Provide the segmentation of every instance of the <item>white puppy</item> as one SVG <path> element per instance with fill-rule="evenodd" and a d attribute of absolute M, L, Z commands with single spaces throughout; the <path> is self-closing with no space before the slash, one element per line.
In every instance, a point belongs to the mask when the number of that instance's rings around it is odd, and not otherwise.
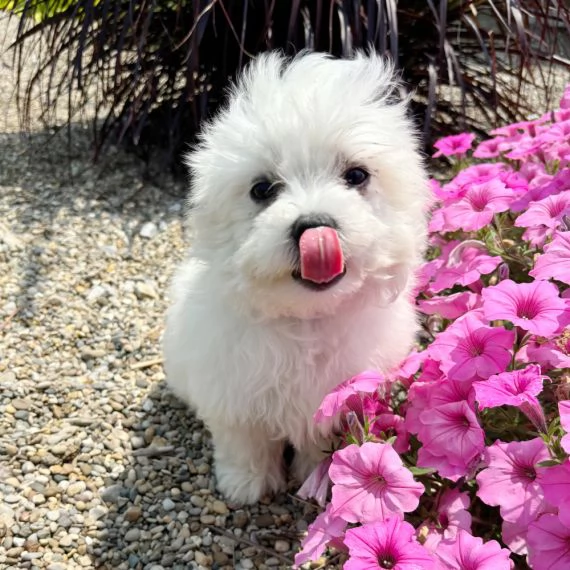
<path fill-rule="evenodd" d="M 178 396 L 189 403 L 210 428 L 215 448 L 215 466 L 219 489 L 234 502 L 251 503 L 284 486 L 282 455 L 285 442 L 292 443 L 297 453 L 293 468 L 301 480 L 317 462 L 331 426 L 315 428 L 312 418 L 323 397 L 341 382 L 365 369 L 389 370 L 409 351 L 417 327 L 410 297 L 413 271 L 420 261 L 425 238 L 426 179 L 413 128 L 406 114 L 406 103 L 396 100 L 397 86 L 391 66 L 376 55 L 357 54 L 352 60 L 337 60 L 322 54 L 304 54 L 290 61 L 275 52 L 257 57 L 232 89 L 227 106 L 205 128 L 199 145 L 186 159 L 192 174 L 191 208 L 192 242 L 190 254 L 175 276 L 165 335 L 165 362 L 168 384 Z"/>

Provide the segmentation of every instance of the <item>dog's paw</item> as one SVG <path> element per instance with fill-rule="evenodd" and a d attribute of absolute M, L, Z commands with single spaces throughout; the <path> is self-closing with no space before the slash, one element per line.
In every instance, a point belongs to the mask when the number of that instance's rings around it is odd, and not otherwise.
<path fill-rule="evenodd" d="M 275 469 L 268 473 L 249 471 L 251 470 L 244 470 L 231 466 L 222 464 L 216 467 L 217 486 L 219 490 L 227 499 L 233 503 L 242 505 L 255 503 L 268 494 L 275 494 L 286 489 L 286 484 L 283 473 L 279 470 Z"/>

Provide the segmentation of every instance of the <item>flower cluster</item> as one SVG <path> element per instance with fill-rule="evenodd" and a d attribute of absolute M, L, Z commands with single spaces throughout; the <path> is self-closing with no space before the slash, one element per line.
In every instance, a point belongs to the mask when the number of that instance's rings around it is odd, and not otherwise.
<path fill-rule="evenodd" d="M 473 149 L 474 137 L 467 133 L 438 141 L 436 156 L 446 156 L 456 173 L 448 183 L 432 182 L 434 198 L 430 221 L 430 247 L 428 259 L 418 274 L 415 293 L 423 324 L 422 340 L 397 370 L 384 373 L 368 371 L 343 383 L 326 397 L 314 418 L 317 423 L 335 418 L 341 427 L 338 447 L 309 478 L 299 492 L 303 498 L 314 498 L 324 509 L 310 527 L 295 562 L 298 566 L 320 557 L 328 547 L 340 553 L 346 569 L 506 570 L 527 565 L 534 570 L 566 570 L 570 565 L 570 89 L 568 85 L 558 109 L 539 118 L 499 128 Z"/>

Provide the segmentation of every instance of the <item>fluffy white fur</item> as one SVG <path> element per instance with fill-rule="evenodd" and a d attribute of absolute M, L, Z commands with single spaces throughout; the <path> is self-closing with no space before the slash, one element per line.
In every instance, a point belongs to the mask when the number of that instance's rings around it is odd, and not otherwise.
<path fill-rule="evenodd" d="M 250 503 L 284 486 L 282 455 L 285 442 L 290 441 L 297 451 L 294 467 L 299 478 L 305 477 L 321 456 L 320 450 L 332 426 L 316 430 L 312 418 L 324 395 L 345 379 L 366 369 L 389 370 L 409 351 L 416 330 L 415 315 L 408 295 L 412 285 L 411 274 L 421 258 L 425 237 L 426 179 L 413 128 L 406 114 L 406 103 L 394 100 L 397 86 L 391 66 L 376 55 L 357 54 L 351 60 L 337 60 L 318 53 L 303 54 L 290 61 L 274 52 L 257 57 L 233 88 L 227 106 L 205 128 L 199 145 L 186 159 L 192 174 L 190 221 L 193 233 L 190 254 L 175 275 L 165 337 L 165 364 L 169 386 L 202 417 L 213 435 L 218 488 L 234 502 Z M 302 214 L 327 214 L 337 221 L 348 272 L 335 286 L 323 291 L 311 291 L 291 277 L 297 261 L 291 247 L 290 227 Z M 259 176 L 278 181 L 283 187 L 276 199 L 267 206 L 256 204 L 248 193 Z M 363 189 L 348 187 L 342 175 L 351 165 L 365 168 L 371 175 Z"/>

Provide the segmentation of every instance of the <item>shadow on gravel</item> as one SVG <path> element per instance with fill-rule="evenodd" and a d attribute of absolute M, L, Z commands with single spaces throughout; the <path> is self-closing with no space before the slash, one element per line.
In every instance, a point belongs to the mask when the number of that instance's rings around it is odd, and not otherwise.
<path fill-rule="evenodd" d="M 128 413 L 130 441 L 133 449 L 128 465 L 118 478 L 108 481 L 101 495 L 109 511 L 100 519 L 105 523 L 98 544 L 94 545 L 93 554 L 98 568 L 113 569 L 165 569 L 181 570 L 189 568 L 228 570 L 236 568 L 290 568 L 302 533 L 317 514 L 315 507 L 301 502 L 289 494 L 283 494 L 254 506 L 241 508 L 228 505 L 216 491 L 213 473 L 211 440 L 208 432 L 186 407 L 170 393 L 163 381 L 153 385 L 146 398 Z"/>
<path fill-rule="evenodd" d="M 78 230 L 89 220 L 105 217 L 121 223 L 121 243 L 123 251 L 97 242 L 93 235 L 85 234 L 85 247 L 104 251 L 111 260 L 119 255 L 127 260 L 136 237 L 152 238 L 171 217 L 180 217 L 185 189 L 185 180 L 176 180 L 169 174 L 151 176 L 148 165 L 122 149 L 110 149 L 99 162 L 94 163 L 90 132 L 84 125 L 78 123 L 70 126 L 70 139 L 66 128 L 56 134 L 49 130 L 30 133 L 0 133 L 0 186 L 6 211 L 0 213 L 0 256 L 14 249 L 22 249 L 31 244 L 26 253 L 27 265 L 20 268 L 21 280 L 20 296 L 27 312 L 33 313 L 33 299 L 49 261 L 43 254 L 57 239 L 62 229 L 74 232 L 76 219 Z M 9 226 L 17 227 L 16 234 Z"/>

